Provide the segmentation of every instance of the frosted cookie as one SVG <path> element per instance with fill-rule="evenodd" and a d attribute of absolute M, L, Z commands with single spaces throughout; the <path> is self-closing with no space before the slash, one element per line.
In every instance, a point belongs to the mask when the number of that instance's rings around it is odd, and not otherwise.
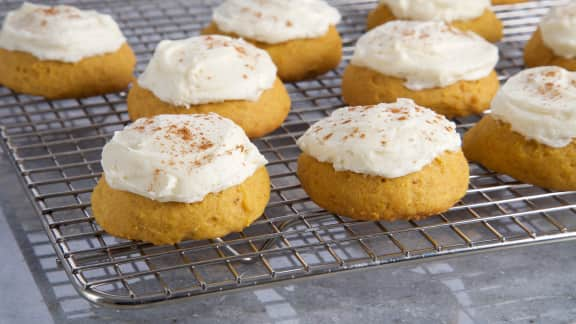
<path fill-rule="evenodd" d="M 553 8 L 541 21 L 538 28 L 526 45 L 524 53 L 524 58 L 526 66 L 530 67 L 556 65 L 572 71 L 576 71 L 576 2 L 572 2 L 567 5 Z"/>
<path fill-rule="evenodd" d="M 335 111 L 331 116 L 316 123 L 297 141 L 303 153 L 299 158 L 297 172 L 303 187 L 315 203 L 329 211 L 360 220 L 381 220 L 418 219 L 445 211 L 457 202 L 467 191 L 469 175 L 468 165 L 460 148 L 460 138 L 455 129 L 455 124 L 430 110 L 416 105 L 412 100 L 401 99 L 394 103 L 342 108 Z"/>
<path fill-rule="evenodd" d="M 335 26 L 341 19 L 338 10 L 330 6 L 323 0 L 227 0 L 219 6 L 214 9 L 212 23 L 204 30 L 202 34 L 223 34 L 235 37 L 240 37 L 267 51 L 278 68 L 278 74 L 281 79 L 288 82 L 311 78 L 325 73 L 339 65 L 342 53 L 342 42 L 339 34 Z"/>
<path fill-rule="evenodd" d="M 496 42 L 502 39 L 503 33 L 503 27 L 501 22 L 492 11 L 490 7 L 490 0 L 380 0 L 380 4 L 370 13 L 367 19 L 367 26 L 369 30 L 390 21 L 399 20 L 434 21 L 442 21 L 461 30 L 474 32 L 491 42 Z"/>
<path fill-rule="evenodd" d="M 270 181 L 265 166 L 266 160 L 249 140 L 242 129 L 229 120 L 214 114 L 197 114 L 193 115 L 165 115 L 139 119 L 121 131 L 115 133 L 111 141 L 104 146 L 102 157 L 103 176 L 92 193 L 92 208 L 95 219 L 103 229 L 114 236 L 160 244 L 172 244 L 187 239 L 206 239 L 219 237 L 243 230 L 262 214 L 270 196 Z"/>
<path fill-rule="evenodd" d="M 166 40 L 159 43 L 147 67 L 129 92 L 127 104 L 129 116 L 133 120 L 143 117 L 149 117 L 160 114 L 192 114 L 213 112 L 230 119 L 242 127 L 250 137 L 258 137 L 271 132 L 280 126 L 289 113 L 291 102 L 283 83 L 276 77 L 276 68 L 269 55 L 264 51 L 239 39 L 216 35 L 195 37 L 183 40 L 173 41 Z"/>
<path fill-rule="evenodd" d="M 52 7 L 25 3 L 20 8 L 7 14 L 0 31 L 0 84 L 17 92 L 41 96 L 52 99 L 85 97 L 124 90 L 132 80 L 136 58 L 115 21 L 110 16 L 93 11 L 86 11 L 64 5 Z"/>
<path fill-rule="evenodd" d="M 498 61 L 498 48 L 473 33 L 462 32 L 441 22 L 394 21 L 374 29 L 361 37 L 356 45 L 350 65 L 346 67 L 342 82 L 342 93 L 344 101 L 350 105 L 367 105 L 385 102 L 395 102 L 397 98 L 411 98 L 418 104 L 450 117 L 478 114 L 488 108 L 499 86 L 499 82 L 494 68 Z"/>
<path fill-rule="evenodd" d="M 563 190 L 576 190 L 576 111 L 576 74 L 559 67 L 540 67 L 523 71 L 510 79 L 502 88 L 493 101 L 491 114 L 486 116 L 465 135 L 463 149 L 468 158 L 498 172 L 507 174 L 521 181 L 552 189 Z"/>

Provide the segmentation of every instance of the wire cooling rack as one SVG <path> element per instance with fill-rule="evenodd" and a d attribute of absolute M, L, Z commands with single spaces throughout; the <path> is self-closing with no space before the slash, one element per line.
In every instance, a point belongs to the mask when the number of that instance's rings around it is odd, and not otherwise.
<path fill-rule="evenodd" d="M 141 305 L 298 278 L 369 267 L 409 260 L 576 237 L 576 193 L 551 191 L 518 182 L 507 176 L 491 172 L 475 164 L 471 165 L 470 187 L 465 198 L 448 212 L 422 221 L 378 222 L 359 222 L 326 212 L 311 202 L 300 186 L 295 173 L 298 149 L 294 142 L 311 124 L 344 104 L 339 97 L 342 67 L 315 80 L 287 85 L 294 104 L 292 111 L 283 126 L 270 136 L 254 141 L 270 162 L 268 169 L 272 179 L 271 200 L 263 216 L 245 231 L 216 240 L 183 242 L 172 246 L 158 246 L 119 239 L 104 233 L 91 216 L 90 193 L 101 175 L 100 150 L 113 132 L 128 124 L 124 92 L 84 99 L 51 101 L 15 93 L 0 86 L 0 118 L 2 146 L 10 157 L 37 211 L 62 265 L 80 294 L 93 302 L 105 305 Z M 196 35 L 210 20 L 210 1 L 95 1 L 74 1 L 79 6 L 113 13 L 138 56 L 138 72 L 142 71 L 158 41 L 162 39 L 178 39 Z M 505 40 L 500 44 L 502 57 L 498 70 L 502 80 L 522 68 L 522 47 L 548 7 L 565 1 L 539 1 L 513 6 L 501 6 L 496 9 L 506 26 Z M 349 58 L 354 42 L 364 30 L 365 17 L 376 2 L 357 1 L 337 2 L 344 18 L 340 28 L 345 44 L 345 59 Z M 458 130 L 463 133 L 479 119 L 475 117 L 458 120 Z M 0 7 L 1 16 L 17 2 L 2 2 Z"/>

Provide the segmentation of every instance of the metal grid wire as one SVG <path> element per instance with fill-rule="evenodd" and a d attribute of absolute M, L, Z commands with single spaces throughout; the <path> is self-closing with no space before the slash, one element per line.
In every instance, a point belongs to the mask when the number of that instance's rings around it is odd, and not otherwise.
<path fill-rule="evenodd" d="M 293 103 L 292 112 L 279 130 L 254 142 L 270 162 L 268 169 L 272 179 L 271 199 L 264 215 L 245 231 L 216 240 L 183 242 L 172 246 L 158 246 L 119 239 L 104 233 L 91 216 L 90 193 L 101 175 L 100 150 L 113 133 L 128 123 L 124 92 L 83 99 L 48 101 L 41 98 L 18 94 L 0 87 L 0 112 L 2 145 L 12 160 L 37 210 L 64 268 L 80 294 L 94 302 L 107 305 L 139 305 L 297 278 L 427 257 L 576 237 L 576 192 L 554 192 L 518 182 L 507 176 L 491 172 L 475 164 L 471 165 L 470 187 L 465 198 L 448 212 L 422 221 L 378 222 L 359 222 L 328 213 L 312 203 L 301 188 L 295 173 L 298 149 L 294 142 L 311 124 L 344 104 L 340 98 L 340 82 L 342 67 L 315 80 L 288 84 Z M 113 13 L 138 56 L 138 72 L 142 71 L 158 41 L 162 39 L 178 39 L 196 35 L 210 20 L 210 2 L 190 1 L 75 1 L 77 5 Z M 521 48 L 548 7 L 564 1 L 537 1 L 519 5 L 498 7 L 497 12 L 506 24 L 506 39 L 500 44 L 502 57 L 498 70 L 503 80 L 522 68 Z M 345 44 L 345 59 L 349 58 L 355 41 L 363 31 L 366 14 L 376 3 L 372 1 L 339 1 L 338 5 L 344 18 L 340 28 Z M 478 117 L 458 119 L 458 131 L 463 132 L 471 127 Z M 11 2 L 0 3 L 0 16 L 18 4 Z"/>

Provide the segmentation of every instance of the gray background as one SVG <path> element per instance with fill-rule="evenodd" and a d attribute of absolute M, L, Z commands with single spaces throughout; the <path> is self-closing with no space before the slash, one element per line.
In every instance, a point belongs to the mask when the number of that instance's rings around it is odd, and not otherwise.
<path fill-rule="evenodd" d="M 461 256 L 455 258 L 386 266 L 382 268 L 286 283 L 272 287 L 187 300 L 140 309 L 119 310 L 94 306 L 80 297 L 68 281 L 64 271 L 58 268 L 53 250 L 4 153 L 0 153 L 0 275 L 0 323 L 258 323 L 541 323 L 572 323 L 576 316 L 576 253 L 575 242 L 556 243 Z"/>
<path fill-rule="evenodd" d="M 576 241 L 510 249 L 477 254 L 462 255 L 455 258 L 391 265 L 376 269 L 341 274 L 334 276 L 283 283 L 277 286 L 192 299 L 140 309 L 118 310 L 94 306 L 80 297 L 69 282 L 63 270 L 58 267 L 53 249 L 41 227 L 40 221 L 28 201 L 5 154 L 0 152 L 0 275 L 0 323 L 241 323 L 523 323 L 573 323 L 576 318 L 576 277 L 573 272 L 576 265 Z M 0 1 L 4 6 L 17 1 Z"/>

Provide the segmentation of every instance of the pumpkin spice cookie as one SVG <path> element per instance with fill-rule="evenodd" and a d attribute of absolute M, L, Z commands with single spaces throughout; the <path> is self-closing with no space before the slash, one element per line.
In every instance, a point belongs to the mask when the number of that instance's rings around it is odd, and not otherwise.
<path fill-rule="evenodd" d="M 572 2 L 567 5 L 553 8 L 540 22 L 538 28 L 526 45 L 524 52 L 524 58 L 526 66 L 530 67 L 541 66 L 548 66 L 552 65 L 559 66 L 572 71 L 576 71 L 576 43 L 575 39 L 576 35 L 576 3 Z"/>
<path fill-rule="evenodd" d="M 135 56 L 115 21 L 109 16 L 93 11 L 85 11 L 69 6 L 57 6 L 53 7 L 24 3 L 20 8 L 7 14 L 0 32 L 0 84 L 17 92 L 41 96 L 51 99 L 84 97 L 120 91 L 126 88 L 133 78 L 133 71 L 136 61 Z"/>
<path fill-rule="evenodd" d="M 439 113 L 449 117 L 465 116 L 480 113 L 489 108 L 490 103 L 499 86 L 498 78 L 494 68 L 498 61 L 498 48 L 475 34 L 462 32 L 441 22 L 394 21 L 378 27 L 363 35 L 357 42 L 351 62 L 344 71 L 342 82 L 342 93 L 344 101 L 350 105 L 369 105 L 384 102 L 394 102 L 399 98 L 411 98 L 418 104 L 434 110 Z"/>
<path fill-rule="evenodd" d="M 102 155 L 103 176 L 92 194 L 92 208 L 95 219 L 104 230 L 113 235 L 127 239 L 140 240 L 157 244 L 174 244 L 186 239 L 205 239 L 221 237 L 233 232 L 241 231 L 262 215 L 270 194 L 270 181 L 265 166 L 266 160 L 249 140 L 242 129 L 229 120 L 214 114 L 198 114 L 194 115 L 164 115 L 140 119 L 114 135 L 111 141 L 105 145 Z"/>
<path fill-rule="evenodd" d="M 409 99 L 401 99 L 394 103 L 342 108 L 335 111 L 331 116 L 316 123 L 297 141 L 303 152 L 298 161 L 297 173 L 304 189 L 315 203 L 329 211 L 360 220 L 397 220 L 419 219 L 446 211 L 464 196 L 468 187 L 469 171 L 467 162 L 460 148 L 460 138 L 455 129 L 455 124 L 430 110 L 419 106 Z"/>
<path fill-rule="evenodd" d="M 242 40 L 223 36 L 200 36 L 178 41 L 161 41 L 144 72 L 129 92 L 127 102 L 129 115 L 132 120 L 162 114 L 192 114 L 213 112 L 232 120 L 243 128 L 249 137 L 260 137 L 277 129 L 288 115 L 291 104 L 290 98 L 283 84 L 276 76 L 276 68 L 267 53 Z"/>
<path fill-rule="evenodd" d="M 341 19 L 339 12 L 322 0 L 227 0 L 214 10 L 212 23 L 203 30 L 203 34 L 222 34 L 234 37 L 240 37 L 267 51 L 278 68 L 278 76 L 284 81 L 289 82 L 312 78 L 325 73 L 338 66 L 342 55 L 342 41 L 335 26 Z"/>
<path fill-rule="evenodd" d="M 502 39 L 503 33 L 503 27 L 501 22 L 490 8 L 490 0 L 476 0 L 472 1 L 460 0 L 381 0 L 379 5 L 370 13 L 367 19 L 367 28 L 371 29 L 390 21 L 399 20 L 432 21 L 443 21 L 452 26 L 461 30 L 474 32 L 491 42 L 496 42 Z"/>
<path fill-rule="evenodd" d="M 494 100 L 491 114 L 486 116 L 465 135 L 463 148 L 466 155 L 470 160 L 478 162 L 495 171 L 509 175 L 521 181 L 547 188 L 559 190 L 576 190 L 576 111 L 576 72 L 571 72 L 559 67 L 540 67 L 523 71 L 508 80 Z"/>

